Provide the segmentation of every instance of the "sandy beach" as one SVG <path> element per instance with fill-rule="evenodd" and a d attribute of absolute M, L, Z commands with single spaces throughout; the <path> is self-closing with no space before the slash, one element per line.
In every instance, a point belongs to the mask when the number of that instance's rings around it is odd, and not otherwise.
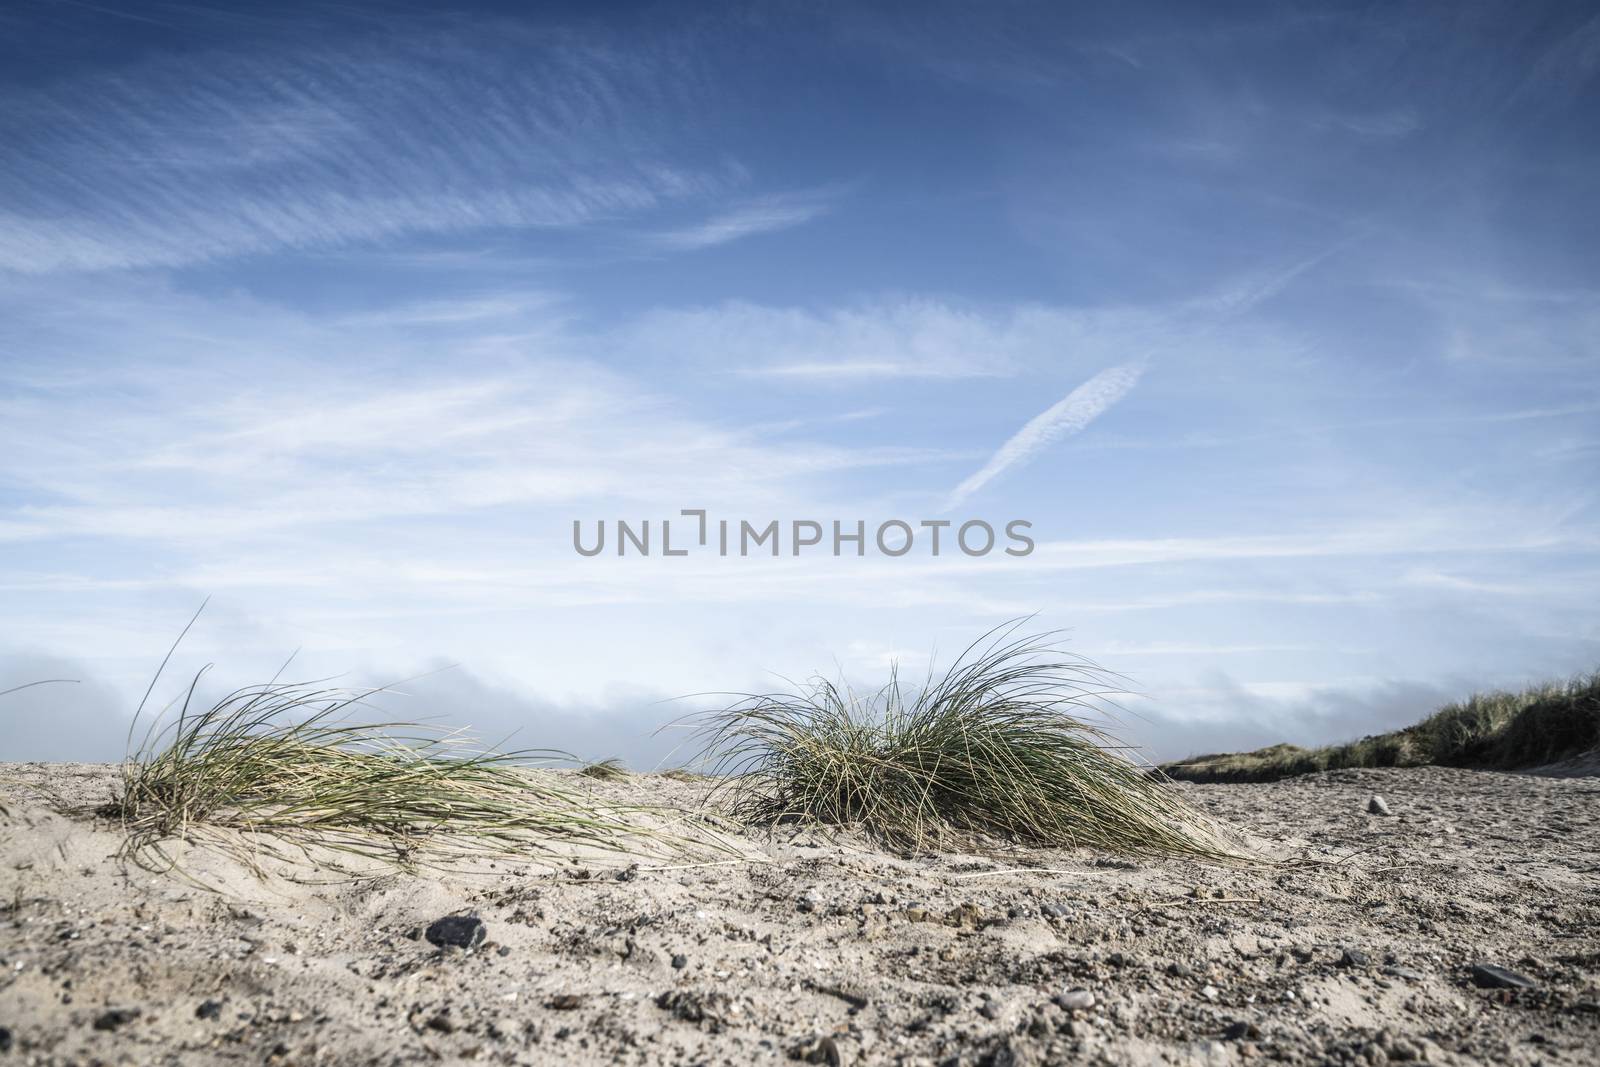
<path fill-rule="evenodd" d="M 0 1014 L 6 1062 L 47 1064 L 270 1063 L 739 1064 L 773 1062 L 906 1065 L 1340 1063 L 1575 1064 L 1596 1062 L 1600 1028 L 1600 783 L 1579 764 L 1545 776 L 1437 769 L 1342 771 L 1259 785 L 1179 785 L 1190 801 L 1284 862 L 1250 870 L 1070 850 L 898 856 L 855 836 L 792 829 L 739 841 L 750 860 L 589 856 L 313 885 L 314 867 L 271 863 L 264 879 L 216 851 L 188 851 L 184 868 L 210 888 L 119 862 L 117 825 L 61 810 L 104 803 L 116 783 L 114 766 L 12 763 L 0 772 Z M 582 785 L 608 800 L 697 808 L 706 787 L 653 774 Z M 472 947 L 431 944 L 428 928 L 447 915 L 480 919 L 453 927 Z M 1382 795 L 1391 815 L 1369 814 L 1372 795 Z"/>

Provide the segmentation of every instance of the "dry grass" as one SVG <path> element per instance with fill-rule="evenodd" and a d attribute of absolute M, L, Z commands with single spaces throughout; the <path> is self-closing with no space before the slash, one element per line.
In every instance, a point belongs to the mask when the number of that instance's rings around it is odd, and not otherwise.
<path fill-rule="evenodd" d="M 894 848 L 969 847 L 985 839 L 1045 847 L 1088 846 L 1128 853 L 1189 856 L 1214 860 L 1241 859 L 1241 852 L 1144 767 L 1130 761 L 1091 719 L 1104 720 L 1103 700 L 1121 690 L 1115 676 L 1054 646 L 1054 635 L 1018 636 L 1015 622 L 990 633 L 965 651 L 944 675 L 907 694 L 895 670 L 883 688 L 863 698 L 821 677 L 787 692 L 747 696 L 703 722 L 708 758 L 726 780 L 736 814 L 757 824 L 802 819 L 830 825 L 857 825 Z"/>
<path fill-rule="evenodd" d="M 621 781 L 630 777 L 630 773 L 620 759 L 615 757 L 587 764 L 579 769 L 578 774 L 599 781 Z"/>
<path fill-rule="evenodd" d="M 251 859 L 314 847 L 353 859 L 407 868 L 448 865 L 473 857 L 528 855 L 562 844 L 617 849 L 636 847 L 650 838 L 625 810 L 604 809 L 526 766 L 531 758 L 557 753 L 500 753 L 481 748 L 459 733 L 442 733 L 416 724 L 357 721 L 352 716 L 376 690 L 355 691 L 275 681 L 237 690 L 204 710 L 192 710 L 193 684 L 174 720 L 152 729 L 124 765 L 121 789 L 105 813 L 120 819 L 128 834 L 123 853 L 149 869 L 168 870 L 175 864 L 168 844 L 177 838 L 222 845 Z"/>

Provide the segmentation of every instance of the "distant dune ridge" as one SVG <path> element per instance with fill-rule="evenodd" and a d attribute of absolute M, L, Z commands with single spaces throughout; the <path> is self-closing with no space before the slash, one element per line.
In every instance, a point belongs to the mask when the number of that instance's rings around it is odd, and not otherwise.
<path fill-rule="evenodd" d="M 1527 769 L 1562 763 L 1591 765 L 1600 745 L 1600 675 L 1599 671 L 1564 682 L 1549 683 L 1514 692 L 1500 691 L 1474 694 L 1462 702 L 1446 705 L 1414 725 L 1340 745 L 1309 749 L 1285 743 L 1248 752 L 1200 755 L 1168 763 L 1160 769 L 1173 779 L 1200 782 L 1263 782 L 1322 771 L 1358 768 L 1441 766 L 1495 770 Z"/>

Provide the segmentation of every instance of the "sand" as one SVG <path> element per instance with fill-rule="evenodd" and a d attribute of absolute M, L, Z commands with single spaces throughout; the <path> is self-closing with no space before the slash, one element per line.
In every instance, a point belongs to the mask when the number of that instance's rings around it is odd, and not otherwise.
<path fill-rule="evenodd" d="M 185 862 L 212 890 L 119 863 L 117 827 L 58 809 L 104 802 L 115 783 L 112 767 L 0 764 L 0 1057 L 0 1063 L 606 1063 L 1121 1064 L 1344 1063 L 1575 1064 L 1600 1062 L 1600 780 L 1570 766 L 1565 778 L 1433 769 L 1328 773 L 1269 785 L 1180 786 L 1193 801 L 1279 857 L 1329 861 L 1245 870 L 1070 851 L 902 857 L 855 837 L 793 830 L 743 843 L 765 860 L 659 871 L 596 855 L 451 874 L 396 874 L 341 884 L 300 885 L 305 868 L 274 868 L 264 881 L 227 856 L 192 852 Z M 615 799 L 693 807 L 704 788 L 655 775 L 585 786 Z M 473 950 L 433 947 L 418 930 L 451 913 L 481 917 L 488 939 Z M 1479 988 L 1470 968 L 1483 962 L 1517 973 L 1533 988 Z M 1367 814 L 1371 794 L 1385 797 L 1391 817 Z"/>

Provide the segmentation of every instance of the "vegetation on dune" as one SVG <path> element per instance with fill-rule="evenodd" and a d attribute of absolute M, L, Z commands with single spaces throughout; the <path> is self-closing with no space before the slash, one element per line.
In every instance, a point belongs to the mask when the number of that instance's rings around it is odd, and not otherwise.
<path fill-rule="evenodd" d="M 524 765 L 535 753 L 504 754 L 481 748 L 459 733 L 441 733 L 416 724 L 355 721 L 351 716 L 376 690 L 354 691 L 275 681 L 237 690 L 204 710 L 191 710 L 193 684 L 173 721 L 153 727 L 124 765 L 120 790 L 105 812 L 127 828 L 124 854 L 149 869 L 170 870 L 175 864 L 167 845 L 175 839 L 204 840 L 245 856 L 282 855 L 279 845 L 314 846 L 405 868 L 445 864 L 477 856 L 520 855 L 547 849 L 557 842 L 614 848 L 636 844 L 646 835 L 619 810 L 601 810 L 577 793 L 559 788 Z"/>
<path fill-rule="evenodd" d="M 587 764 L 579 769 L 578 773 L 586 777 L 601 781 L 616 781 L 625 779 L 630 776 L 629 772 L 623 762 L 619 758 L 613 757 Z"/>
<path fill-rule="evenodd" d="M 1499 691 L 1473 695 L 1463 702 L 1448 704 L 1413 726 L 1345 744 L 1309 749 L 1285 743 L 1250 752 L 1203 755 L 1167 764 L 1161 769 L 1172 778 L 1205 782 L 1257 782 L 1337 769 L 1434 765 L 1488 769 L 1513 769 L 1537 766 L 1580 755 L 1600 745 L 1600 671 L 1565 682 L 1540 685 L 1517 692 Z"/>
<path fill-rule="evenodd" d="M 1120 691 L 1115 676 L 1056 647 L 1053 635 L 1017 636 L 1018 622 L 989 633 L 965 651 L 945 673 L 909 694 L 894 670 L 884 688 L 864 697 L 820 677 L 786 692 L 746 696 L 704 722 L 709 757 L 741 818 L 763 825 L 801 818 L 829 825 L 857 825 L 893 847 L 918 848 L 973 844 L 985 837 L 1034 846 L 1088 846 L 1139 854 L 1172 854 L 1220 860 L 1240 858 L 1240 852 L 1165 784 L 1125 756 L 1106 733 L 1088 720 L 1104 719 L 1103 702 Z"/>

